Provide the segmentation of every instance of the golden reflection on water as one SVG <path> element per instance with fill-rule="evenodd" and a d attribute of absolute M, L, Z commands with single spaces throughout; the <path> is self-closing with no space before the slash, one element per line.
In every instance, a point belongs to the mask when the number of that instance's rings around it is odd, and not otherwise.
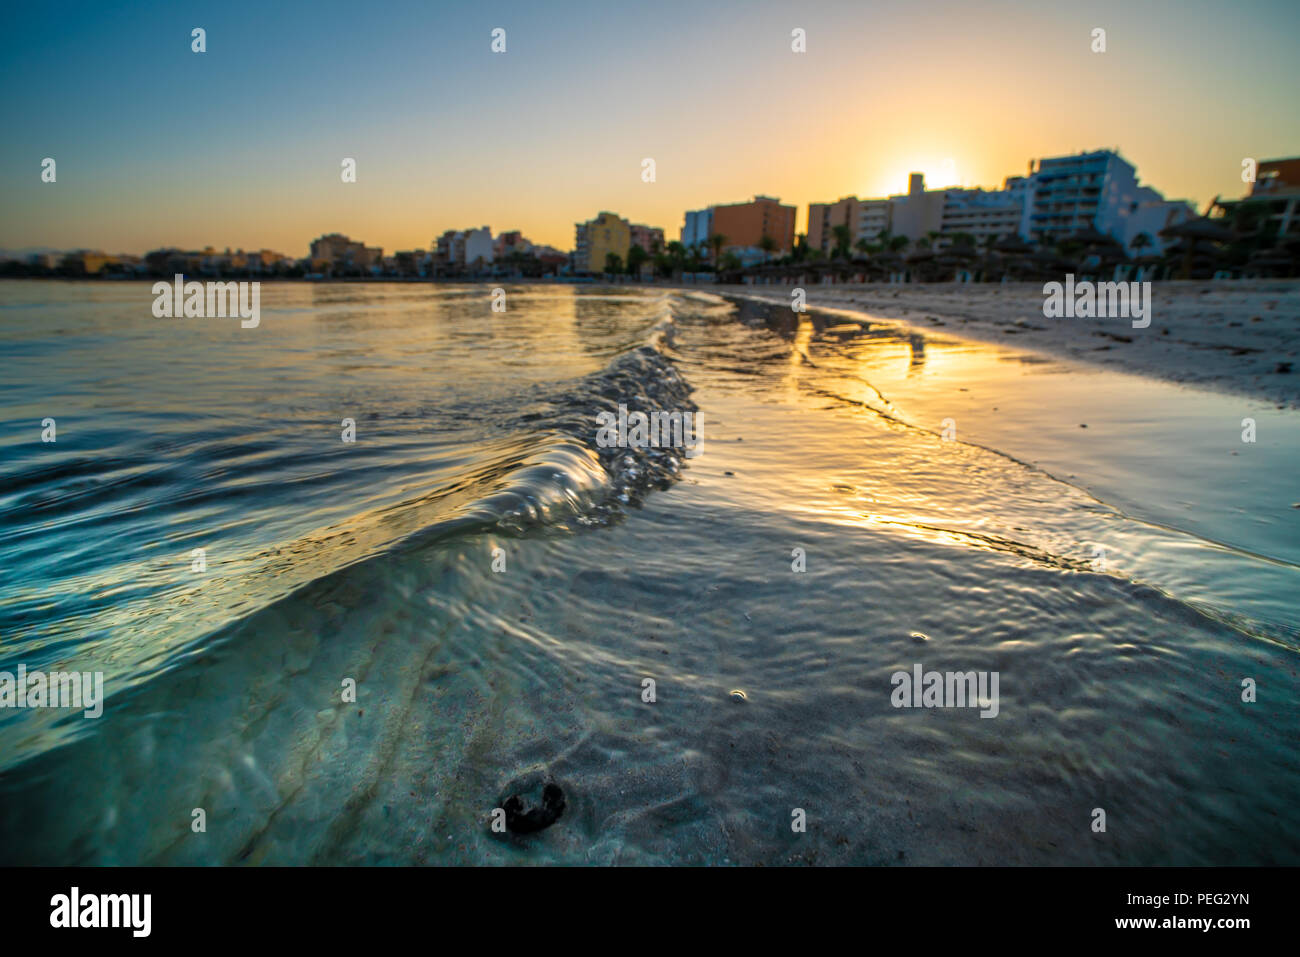
<path fill-rule="evenodd" d="M 799 383 L 805 370 L 804 359 L 815 334 L 814 324 L 807 313 L 796 313 L 797 325 L 788 358 L 786 373 L 784 377 L 784 385 L 791 398 L 797 398 L 801 392 Z"/>

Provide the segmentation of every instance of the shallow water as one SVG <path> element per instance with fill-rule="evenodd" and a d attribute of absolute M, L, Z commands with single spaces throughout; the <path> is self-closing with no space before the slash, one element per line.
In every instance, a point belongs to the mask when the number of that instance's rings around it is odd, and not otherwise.
<path fill-rule="evenodd" d="M 1007 350 L 684 293 L 512 287 L 506 314 L 492 314 L 487 289 L 394 285 L 264 285 L 261 328 L 226 320 L 153 320 L 147 285 L 1 283 L 0 668 L 104 670 L 110 697 L 99 720 L 31 710 L 0 710 L 0 847 L 9 863 L 1251 863 L 1300 861 L 1295 542 L 1300 513 L 1285 500 L 1298 446 L 1295 418 L 1242 400 L 1022 358 Z M 638 409 L 697 409 L 703 420 L 702 455 L 598 449 L 594 414 L 622 401 Z M 891 706 L 891 674 L 913 669 L 999 673 L 998 717 L 969 708 L 901 709 Z M 556 779 L 568 799 L 561 821 L 532 838 L 494 836 L 487 823 L 512 783 L 532 774 Z M 1239 443 L 1242 416 L 1258 417 L 1258 443 Z M 57 418 L 58 443 L 39 441 L 44 416 Z M 355 444 L 339 439 L 344 416 L 357 421 Z M 194 547 L 206 549 L 207 572 L 190 571 Z M 1241 679 L 1256 681 L 1258 701 L 1242 702 Z M 794 809 L 806 812 L 807 833 L 791 831 Z M 347 678 L 357 681 L 356 703 L 340 700 Z"/>

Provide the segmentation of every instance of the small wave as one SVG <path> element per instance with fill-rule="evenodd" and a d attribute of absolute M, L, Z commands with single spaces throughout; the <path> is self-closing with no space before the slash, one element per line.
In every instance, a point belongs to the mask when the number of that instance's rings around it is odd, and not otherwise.
<path fill-rule="evenodd" d="M 17 462 L 5 480 L 8 501 L 0 514 L 0 538 L 15 556 L 23 554 L 39 585 L 25 585 L 0 604 L 6 641 L 0 664 L 54 667 L 74 660 L 79 670 L 104 672 L 109 697 L 139 688 L 226 641 L 240 623 L 347 568 L 477 534 L 525 535 L 547 529 L 570 532 L 609 524 L 682 476 L 685 448 L 603 448 L 596 442 L 601 412 L 696 413 L 689 386 L 669 355 L 676 329 L 670 297 L 660 297 L 629 313 L 629 323 L 605 335 L 616 350 L 602 368 L 581 378 L 494 396 L 473 410 L 488 432 L 431 446 L 425 437 L 456 429 L 455 417 L 387 412 L 386 420 L 403 422 L 380 444 L 356 447 L 375 457 L 339 466 L 338 449 L 294 443 L 291 422 L 272 435 L 263 428 L 253 438 L 228 425 L 214 431 L 169 434 L 164 449 L 141 446 L 133 436 L 106 455 L 73 454 L 52 464 Z M 7 765 L 82 732 L 84 722 L 57 722 L 52 714 L 25 713 L 0 722 Z M 272 507 L 302 512 L 290 534 L 221 538 L 221 528 L 239 529 Z M 77 546 L 75 541 L 112 527 L 123 546 L 113 553 Z M 32 551 L 51 534 L 52 522 L 70 544 L 43 557 Z M 190 549 L 207 546 L 207 572 L 189 575 Z M 234 514 L 221 512 L 233 498 L 242 503 Z"/>

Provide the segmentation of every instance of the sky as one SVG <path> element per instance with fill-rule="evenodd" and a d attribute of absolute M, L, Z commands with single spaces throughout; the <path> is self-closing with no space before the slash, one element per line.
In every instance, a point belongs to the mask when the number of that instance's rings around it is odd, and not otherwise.
<path fill-rule="evenodd" d="M 11 5 L 0 41 L 0 248 L 88 248 L 136 254 L 161 246 L 270 249 L 301 257 L 320 234 L 338 231 L 389 251 L 428 247 L 442 231 L 487 225 L 568 250 L 576 223 L 608 209 L 677 237 L 685 211 L 765 194 L 797 206 L 799 231 L 805 228 L 808 203 L 904 192 L 909 171 L 926 172 L 927 185 L 997 186 L 1038 157 L 1117 147 L 1147 185 L 1203 208 L 1217 195 L 1240 196 L 1242 159 L 1300 155 L 1299 3 L 1294 0 L 1103 0 L 1085 3 L 711 0 L 343 3 L 56 2 Z M 341 182 L 342 159 L 356 159 L 357 182 Z M 56 159 L 57 182 L 40 181 L 45 157 Z M 190 50 L 194 27 L 206 30 L 206 53 Z M 505 29 L 506 53 L 491 52 L 494 28 Z M 1106 52 L 1092 52 L 1093 29 L 1106 30 Z M 806 32 L 806 53 L 790 49 L 795 28 Z M 655 160 L 654 183 L 641 178 L 646 158 Z"/>

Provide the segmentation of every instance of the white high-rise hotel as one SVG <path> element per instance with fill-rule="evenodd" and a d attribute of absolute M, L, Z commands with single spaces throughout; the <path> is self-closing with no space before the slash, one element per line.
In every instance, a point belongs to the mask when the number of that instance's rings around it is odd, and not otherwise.
<path fill-rule="evenodd" d="M 962 232 L 973 236 L 977 243 L 1009 237 L 1050 245 L 1090 229 L 1112 236 L 1127 249 L 1138 235 L 1145 232 L 1151 241 L 1146 252 L 1161 252 L 1160 229 L 1196 215 L 1185 201 L 1166 201 L 1158 191 L 1138 183 L 1135 168 L 1114 151 L 1107 150 L 1042 160 L 1025 176 L 1008 177 L 1000 191 L 975 188 L 925 189 L 922 173 L 911 174 L 908 193 L 870 201 L 847 197 L 835 203 L 809 205 L 808 244 L 829 254 L 836 244 L 834 226 L 848 226 L 854 243 L 863 239 L 874 243 L 882 231 L 916 240 L 934 233 L 949 238 Z"/>
<path fill-rule="evenodd" d="M 1195 214 L 1184 201 L 1166 201 L 1160 193 L 1150 187 L 1139 185 L 1135 168 L 1113 151 L 1104 150 L 1071 156 L 1043 159 L 1031 177 L 1032 184 L 1026 237 L 1050 245 L 1090 227 L 1117 239 L 1126 249 L 1139 234 L 1145 232 L 1153 242 L 1151 250 L 1158 253 L 1161 247 L 1160 230 Z"/>

